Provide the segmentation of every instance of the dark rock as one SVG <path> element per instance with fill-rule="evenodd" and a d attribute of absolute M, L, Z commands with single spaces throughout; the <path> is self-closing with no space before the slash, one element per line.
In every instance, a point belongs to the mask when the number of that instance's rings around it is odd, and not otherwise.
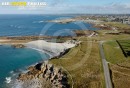
<path fill-rule="evenodd" d="M 18 48 L 24 48 L 26 47 L 22 44 L 14 44 L 10 46 L 13 46 L 11 47 Z"/>

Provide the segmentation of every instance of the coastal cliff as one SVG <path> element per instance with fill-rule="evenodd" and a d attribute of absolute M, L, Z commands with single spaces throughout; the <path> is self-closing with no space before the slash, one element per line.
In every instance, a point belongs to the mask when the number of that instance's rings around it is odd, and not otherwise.
<path fill-rule="evenodd" d="M 68 79 L 66 72 L 65 72 L 60 68 L 58 68 L 51 64 L 48 64 L 48 61 L 44 61 L 44 62 L 36 64 L 35 66 L 31 66 L 29 67 L 27 72 L 25 73 L 20 74 L 18 78 L 18 80 L 21 84 L 22 88 L 69 88 Z M 39 50 L 40 49 L 41 51 L 45 50 L 43 51 L 47 50 L 47 52 L 56 53 L 56 54 L 51 57 L 51 59 L 56 58 L 58 58 L 62 56 L 69 51 L 69 49 L 74 47 L 80 43 L 80 41 L 73 40 L 69 40 L 63 43 L 59 43 L 47 42 L 43 40 L 36 40 L 38 41 L 33 41 L 26 44 L 24 45 L 28 47 L 31 46 Z"/>
<path fill-rule="evenodd" d="M 26 73 L 24 73 L 20 74 L 18 78 L 19 82 L 23 83 L 22 84 L 22 87 L 25 88 L 68 88 L 67 75 L 65 72 L 63 72 L 61 68 L 57 68 L 52 65 L 53 64 L 48 64 L 47 60 L 46 62 L 36 64 L 35 66 L 32 66 L 28 68 L 28 72 Z"/>

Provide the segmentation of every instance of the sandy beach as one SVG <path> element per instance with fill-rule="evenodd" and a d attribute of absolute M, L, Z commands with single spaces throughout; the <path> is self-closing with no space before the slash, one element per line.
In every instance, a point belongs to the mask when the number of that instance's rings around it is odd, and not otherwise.
<path fill-rule="evenodd" d="M 39 51 L 43 51 L 50 55 L 52 57 L 60 55 L 60 53 L 66 51 L 64 50 L 74 47 L 76 45 L 73 41 L 73 43 L 70 41 L 68 41 L 63 43 L 59 43 L 47 42 L 44 40 L 38 40 L 30 42 L 29 42 L 24 45 L 27 46 L 29 48 L 31 48 Z"/>
<path fill-rule="evenodd" d="M 9 41 L 11 40 L 4 39 L 0 39 L 0 42 L 4 42 Z"/>

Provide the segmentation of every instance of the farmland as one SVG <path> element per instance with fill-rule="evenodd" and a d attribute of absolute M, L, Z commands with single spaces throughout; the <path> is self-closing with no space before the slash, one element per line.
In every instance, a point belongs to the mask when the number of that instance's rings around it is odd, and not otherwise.
<path fill-rule="evenodd" d="M 128 39 L 124 40 L 118 40 L 118 43 L 115 39 L 115 41 L 109 41 L 105 42 L 103 46 L 104 46 L 105 54 L 106 57 L 109 64 L 111 75 L 111 77 L 114 88 L 129 88 L 130 84 L 129 86 L 130 80 L 130 68 L 129 70 L 130 66 L 130 59 L 129 55 L 130 47 L 130 40 L 126 40 Z M 124 54 L 124 52 L 127 56 L 127 58 Z"/>

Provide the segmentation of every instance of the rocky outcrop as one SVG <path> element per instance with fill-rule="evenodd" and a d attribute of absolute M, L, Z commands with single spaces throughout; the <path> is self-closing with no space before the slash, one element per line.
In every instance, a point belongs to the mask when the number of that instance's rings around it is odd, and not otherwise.
<path fill-rule="evenodd" d="M 56 23 L 65 24 L 69 23 L 74 22 L 77 20 L 75 19 L 70 18 L 68 19 L 64 19 L 52 20 L 46 22 L 52 22 Z"/>
<path fill-rule="evenodd" d="M 44 63 L 39 63 L 34 66 L 32 66 L 28 68 L 28 72 L 27 73 L 23 73 L 19 75 L 18 80 L 22 81 L 24 85 L 25 83 L 27 86 L 27 82 L 26 84 L 27 81 L 29 86 L 33 85 L 35 85 L 33 84 L 35 83 L 39 83 L 37 84 L 35 84 L 36 87 L 36 85 L 40 88 L 46 88 L 45 85 L 45 84 L 49 84 L 47 85 L 52 87 L 50 88 L 68 88 L 67 76 L 62 70 L 62 69 L 54 67 L 53 65 L 46 63 L 48 62 L 42 62 Z M 37 82 L 35 82 L 37 78 L 37 80 L 40 80 Z M 35 78 L 35 81 L 32 82 L 33 79 L 34 81 Z M 44 84 L 43 86 L 43 82 L 44 80 Z"/>
<path fill-rule="evenodd" d="M 24 48 L 26 47 L 22 44 L 14 44 L 10 46 L 13 46 L 11 47 L 18 48 Z"/>

